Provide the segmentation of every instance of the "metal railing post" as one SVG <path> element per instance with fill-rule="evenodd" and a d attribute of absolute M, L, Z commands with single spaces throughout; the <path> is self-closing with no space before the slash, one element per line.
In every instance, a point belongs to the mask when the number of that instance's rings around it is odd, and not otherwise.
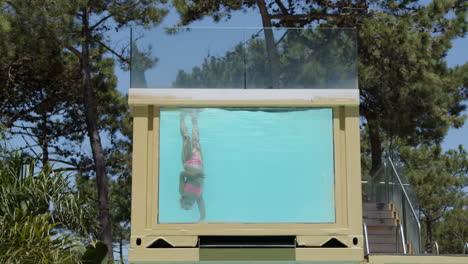
<path fill-rule="evenodd" d="M 403 249 L 403 253 L 406 254 L 407 254 L 406 241 L 405 237 L 404 235 L 405 231 L 402 224 L 399 224 L 398 227 L 401 237 L 402 245 Z"/>
<path fill-rule="evenodd" d="M 407 241 L 409 241 L 408 234 L 407 235 L 407 230 L 408 226 L 407 225 L 406 210 L 405 197 L 403 191 L 401 195 L 402 203 L 402 222 L 404 234 L 403 232 L 402 236 L 404 236 Z"/>
<path fill-rule="evenodd" d="M 365 242 L 365 255 L 369 255 L 370 253 L 368 238 L 368 232 L 366 223 L 363 223 L 363 227 Z"/>
<path fill-rule="evenodd" d="M 437 242 L 435 240 L 433 243 L 433 254 L 435 255 L 439 255 L 439 246 Z"/>
<path fill-rule="evenodd" d="M 390 201 L 390 195 L 389 191 L 390 187 L 389 184 L 389 179 L 388 172 L 387 163 L 385 160 L 383 163 L 384 170 L 384 174 L 385 190 L 385 197 L 386 201 L 384 201 L 388 204 Z"/>

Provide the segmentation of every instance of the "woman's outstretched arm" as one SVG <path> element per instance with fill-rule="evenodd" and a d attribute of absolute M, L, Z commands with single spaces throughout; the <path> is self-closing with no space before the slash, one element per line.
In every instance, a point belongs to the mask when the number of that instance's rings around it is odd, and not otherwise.
<path fill-rule="evenodd" d="M 181 195 L 183 195 L 185 191 L 184 189 L 185 185 L 185 181 L 184 176 L 182 171 L 180 174 L 179 189 L 180 196 Z"/>
<path fill-rule="evenodd" d="M 200 217 L 199 221 L 203 221 L 205 218 L 205 206 L 204 201 L 202 196 L 200 196 L 197 201 L 198 202 L 198 206 L 200 215 Z"/>

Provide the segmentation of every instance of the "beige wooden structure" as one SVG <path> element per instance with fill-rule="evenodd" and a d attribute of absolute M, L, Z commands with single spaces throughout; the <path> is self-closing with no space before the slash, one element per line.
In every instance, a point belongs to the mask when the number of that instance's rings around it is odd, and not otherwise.
<path fill-rule="evenodd" d="M 363 256 L 362 219 L 360 175 L 358 94 L 356 90 L 321 90 L 273 90 L 179 89 L 130 89 L 129 101 L 134 118 L 132 210 L 132 230 L 130 256 L 131 262 L 148 261 L 196 261 L 210 258 L 210 254 L 218 255 L 219 249 L 199 249 L 197 243 L 200 236 L 295 236 L 297 248 L 289 249 L 280 249 L 288 256 L 285 260 L 324 260 L 332 256 L 337 261 L 361 261 Z M 328 224 L 218 224 L 201 223 L 189 224 L 161 224 L 157 223 L 158 209 L 158 191 L 159 110 L 161 106 L 168 107 L 329 107 L 333 109 L 335 180 L 336 222 Z M 347 248 L 319 248 L 332 239 L 336 239 Z M 267 249 L 246 249 L 253 258 L 261 259 Z M 159 238 L 174 248 L 150 248 Z M 230 252 L 237 249 L 224 249 L 223 255 L 228 256 Z M 272 255 L 268 253 L 265 257 Z"/>
<path fill-rule="evenodd" d="M 468 263 L 468 258 L 461 257 L 403 256 L 364 256 L 362 220 L 359 119 L 359 97 L 358 90 L 351 89 L 341 90 L 331 90 L 309 89 L 298 90 L 182 89 L 130 89 L 129 100 L 134 119 L 133 136 L 133 168 L 131 236 L 129 258 L 131 263 L 191 262 L 208 261 L 270 261 L 285 263 L 294 261 L 316 263 L 373 263 L 377 264 L 398 263 Z M 159 136 L 160 107 L 328 107 L 333 109 L 334 168 L 336 223 L 321 224 L 311 223 L 274 224 L 206 223 L 180 224 L 158 224 Z M 293 237 L 295 242 L 292 247 L 208 248 L 200 247 L 200 238 L 205 236 L 215 236 L 225 238 L 236 236 L 248 237 L 283 236 Z"/>

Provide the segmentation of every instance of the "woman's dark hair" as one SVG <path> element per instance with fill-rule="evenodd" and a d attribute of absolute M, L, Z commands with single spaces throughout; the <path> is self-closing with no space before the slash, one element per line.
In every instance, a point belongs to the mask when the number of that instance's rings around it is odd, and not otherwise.
<path fill-rule="evenodd" d="M 182 195 L 179 201 L 180 201 L 180 205 L 182 209 L 189 210 L 192 208 L 195 203 L 196 199 L 193 197 L 186 195 Z"/>

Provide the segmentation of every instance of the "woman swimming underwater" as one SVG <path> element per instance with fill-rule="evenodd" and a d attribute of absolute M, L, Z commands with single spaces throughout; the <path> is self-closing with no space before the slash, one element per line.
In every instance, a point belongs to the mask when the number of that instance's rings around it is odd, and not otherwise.
<path fill-rule="evenodd" d="M 191 210 L 196 201 L 198 205 L 200 216 L 199 220 L 202 221 L 205 219 L 205 207 L 203 197 L 204 171 L 203 157 L 199 140 L 198 117 L 198 111 L 194 111 L 190 113 L 193 127 L 192 130 L 192 139 L 190 139 L 185 123 L 185 118 L 188 113 L 183 111 L 180 116 L 180 129 L 183 141 L 182 160 L 184 169 L 180 174 L 179 191 L 181 196 L 180 203 L 181 208 L 187 210 Z"/>

